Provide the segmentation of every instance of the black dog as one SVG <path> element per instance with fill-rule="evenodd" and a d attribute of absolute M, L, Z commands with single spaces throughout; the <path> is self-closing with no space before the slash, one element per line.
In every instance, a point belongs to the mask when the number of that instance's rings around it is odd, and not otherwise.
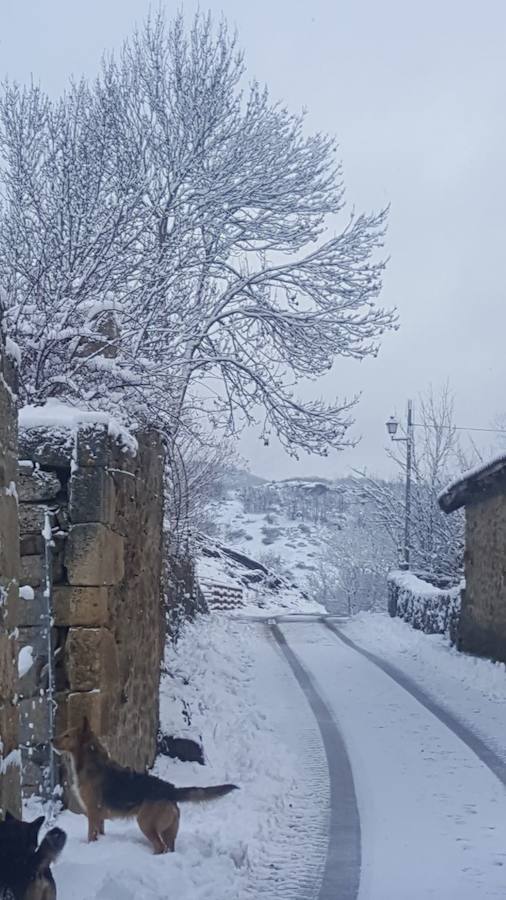
<path fill-rule="evenodd" d="M 50 867 L 60 854 L 66 842 L 66 834 L 59 828 L 50 829 L 38 847 L 38 835 L 44 820 L 43 815 L 30 823 L 22 822 L 7 812 L 4 822 L 0 823 L 0 900 L 56 900 L 56 887 Z"/>

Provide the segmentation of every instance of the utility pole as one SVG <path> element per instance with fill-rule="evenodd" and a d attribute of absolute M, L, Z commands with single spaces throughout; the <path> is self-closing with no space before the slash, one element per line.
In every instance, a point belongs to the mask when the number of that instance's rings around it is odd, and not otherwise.
<path fill-rule="evenodd" d="M 386 424 L 387 429 L 392 441 L 400 441 L 406 443 L 406 472 L 405 495 L 405 511 L 404 534 L 403 561 L 402 569 L 410 570 L 410 544 L 411 540 L 410 536 L 411 516 L 411 479 L 413 455 L 413 405 L 411 400 L 408 400 L 407 413 L 406 435 L 401 437 L 396 437 L 399 423 L 394 416 L 390 417 Z"/>

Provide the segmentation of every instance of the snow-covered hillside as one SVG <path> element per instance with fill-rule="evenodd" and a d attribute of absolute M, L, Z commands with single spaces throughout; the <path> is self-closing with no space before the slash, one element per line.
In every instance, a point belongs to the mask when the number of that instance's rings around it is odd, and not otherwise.
<path fill-rule="evenodd" d="M 271 482 L 246 486 L 229 490 L 224 498 L 214 503 L 211 510 L 212 538 L 206 541 L 199 563 L 199 574 L 201 579 L 231 584 L 240 582 L 247 587 L 248 602 L 270 609 L 272 605 L 283 608 L 319 611 L 323 608 L 312 599 L 313 588 L 311 579 L 318 571 L 329 528 L 337 523 L 337 506 L 341 494 L 326 483 L 309 480 L 302 482 Z"/>
<path fill-rule="evenodd" d="M 308 603 L 318 601 L 334 611 L 352 612 L 361 609 L 379 608 L 386 603 L 386 572 L 396 562 L 386 535 L 373 527 L 367 507 L 353 479 L 332 481 L 308 478 L 258 483 L 259 479 L 234 485 L 221 499 L 214 501 L 209 513 L 210 526 L 203 541 L 199 572 L 201 578 L 226 584 L 240 584 L 254 594 L 247 601 L 263 607 L 281 603 L 290 608 L 307 608 Z"/>

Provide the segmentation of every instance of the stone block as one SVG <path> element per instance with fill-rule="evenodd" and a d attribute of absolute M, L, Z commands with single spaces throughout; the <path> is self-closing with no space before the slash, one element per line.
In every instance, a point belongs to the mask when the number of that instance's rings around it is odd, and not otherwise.
<path fill-rule="evenodd" d="M 114 524 L 116 503 L 116 490 L 114 481 L 111 475 L 102 467 L 79 467 L 73 474 L 70 481 L 70 491 L 69 510 L 70 520 L 75 523 L 99 522 L 108 525 Z"/>
<path fill-rule="evenodd" d="M 46 507 L 42 505 L 20 503 L 19 508 L 19 529 L 21 534 L 36 533 L 41 534 L 45 526 L 46 516 Z M 53 516 L 51 512 L 49 516 L 51 528 L 54 525 Z"/>
<path fill-rule="evenodd" d="M 45 688 L 48 680 L 44 677 L 41 684 L 41 675 L 47 664 L 47 655 L 34 656 L 32 666 L 18 680 L 17 689 L 18 695 L 20 699 L 27 699 L 37 697 L 41 689 Z"/>
<path fill-rule="evenodd" d="M 81 425 L 78 429 L 76 437 L 76 459 L 77 465 L 81 467 L 106 466 L 108 459 L 110 442 L 108 432 L 108 425 L 104 423 L 91 423 Z"/>
<path fill-rule="evenodd" d="M 70 628 L 65 645 L 65 666 L 70 689 L 74 691 L 90 691 L 96 689 L 110 692 L 117 688 L 118 680 L 118 671 L 117 648 L 112 634 L 107 628 Z"/>
<path fill-rule="evenodd" d="M 61 482 L 54 472 L 49 472 L 38 469 L 32 469 L 32 471 L 27 473 L 23 467 L 20 467 L 17 482 L 17 489 L 20 502 L 25 503 L 34 503 L 52 500 L 61 492 L 62 488 Z"/>
<path fill-rule="evenodd" d="M 21 556 L 28 556 L 43 555 L 45 548 L 44 540 L 41 533 L 33 533 L 21 536 L 20 541 L 20 552 Z"/>
<path fill-rule="evenodd" d="M 2 446 L 2 430 L 0 426 L 0 484 L 7 487 L 12 483 L 16 483 L 17 475 L 17 457 L 14 451 Z"/>
<path fill-rule="evenodd" d="M 36 555 L 32 556 L 22 556 L 20 563 L 20 582 L 25 585 L 28 585 L 34 588 L 38 587 L 43 584 L 45 580 L 44 561 L 42 555 Z"/>
<path fill-rule="evenodd" d="M 19 647 L 29 646 L 32 647 L 34 656 L 44 656 L 47 652 L 47 632 L 38 625 L 34 627 L 20 626 L 18 630 L 18 638 L 17 642 Z"/>
<path fill-rule="evenodd" d="M 7 632 L 11 632 L 18 626 L 18 609 L 19 601 L 17 580 L 11 579 L 6 584 L 0 575 L 0 586 L 4 594 L 4 601 L 2 607 L 0 607 L 0 626 L 7 630 Z"/>
<path fill-rule="evenodd" d="M 0 632 L 0 708 L 8 708 L 11 700 L 15 693 L 16 687 L 17 663 L 17 648 L 15 640 L 6 632 L 2 630 Z M 3 741 L 4 736 L 0 727 L 0 735 Z M 0 714 L 0 726 L 1 724 L 1 712 Z"/>
<path fill-rule="evenodd" d="M 73 430 L 69 428 L 49 426 L 41 426 L 33 428 L 20 427 L 19 436 L 19 458 L 23 460 L 30 460 L 45 467 L 53 467 L 59 469 L 69 469 L 74 447 L 74 435 Z"/>
<path fill-rule="evenodd" d="M 49 735 L 49 727 L 48 704 L 46 698 L 34 698 L 21 700 L 19 704 L 19 739 L 21 744 L 26 745 L 35 745 L 47 742 Z"/>
<path fill-rule="evenodd" d="M 84 692 L 72 692 L 68 694 L 66 702 L 67 708 L 66 712 L 67 726 L 69 728 L 79 726 L 82 722 L 85 715 L 88 719 L 93 731 L 100 736 L 107 733 L 109 724 L 109 710 L 111 705 L 111 701 L 109 697 L 98 690 Z"/>
<path fill-rule="evenodd" d="M 20 590 L 18 609 L 18 618 L 17 625 L 24 627 L 42 626 L 45 614 L 45 603 L 43 595 L 43 587 L 35 589 L 30 589 L 33 593 L 33 598 L 28 596 L 28 591 Z"/>
<path fill-rule="evenodd" d="M 20 754 L 17 743 L 18 723 L 18 707 L 7 705 L 0 708 L 0 731 L 3 747 L 1 757 L 5 761 L 0 776 L 0 820 L 7 810 L 21 818 L 20 765 Z"/>
<path fill-rule="evenodd" d="M 100 523 L 86 523 L 72 526 L 65 547 L 65 564 L 68 582 L 72 585 L 91 586 L 115 585 L 123 579 L 124 573 L 124 538 Z"/>
<path fill-rule="evenodd" d="M 53 598 L 53 610 L 55 625 L 60 626 L 106 626 L 109 621 L 109 612 L 108 591 L 107 587 L 86 587 L 71 585 L 62 585 L 54 587 Z"/>
<path fill-rule="evenodd" d="M 0 549 L 0 575 L 5 578 L 17 577 L 19 565 L 19 546 L 18 513 L 16 497 L 0 492 L 0 526 L 1 530 Z"/>
<path fill-rule="evenodd" d="M 0 431 L 0 457 L 6 456 L 8 451 L 15 451 L 17 446 L 17 419 L 15 403 L 15 398 L 11 391 L 5 388 L 2 382 L 2 388 L 0 391 L 0 421 L 2 424 Z M 8 483 L 12 478 L 7 478 L 4 483 Z"/>

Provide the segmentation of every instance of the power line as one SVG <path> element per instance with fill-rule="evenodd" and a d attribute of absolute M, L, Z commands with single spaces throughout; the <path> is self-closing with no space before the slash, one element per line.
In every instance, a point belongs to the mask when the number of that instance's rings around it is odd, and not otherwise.
<path fill-rule="evenodd" d="M 499 433 L 506 434 L 506 429 L 502 429 L 470 426 L 436 425 L 428 426 L 421 423 L 412 423 L 412 427 L 416 427 L 425 428 L 429 427 L 442 428 L 450 430 L 460 430 L 480 432 Z"/>

